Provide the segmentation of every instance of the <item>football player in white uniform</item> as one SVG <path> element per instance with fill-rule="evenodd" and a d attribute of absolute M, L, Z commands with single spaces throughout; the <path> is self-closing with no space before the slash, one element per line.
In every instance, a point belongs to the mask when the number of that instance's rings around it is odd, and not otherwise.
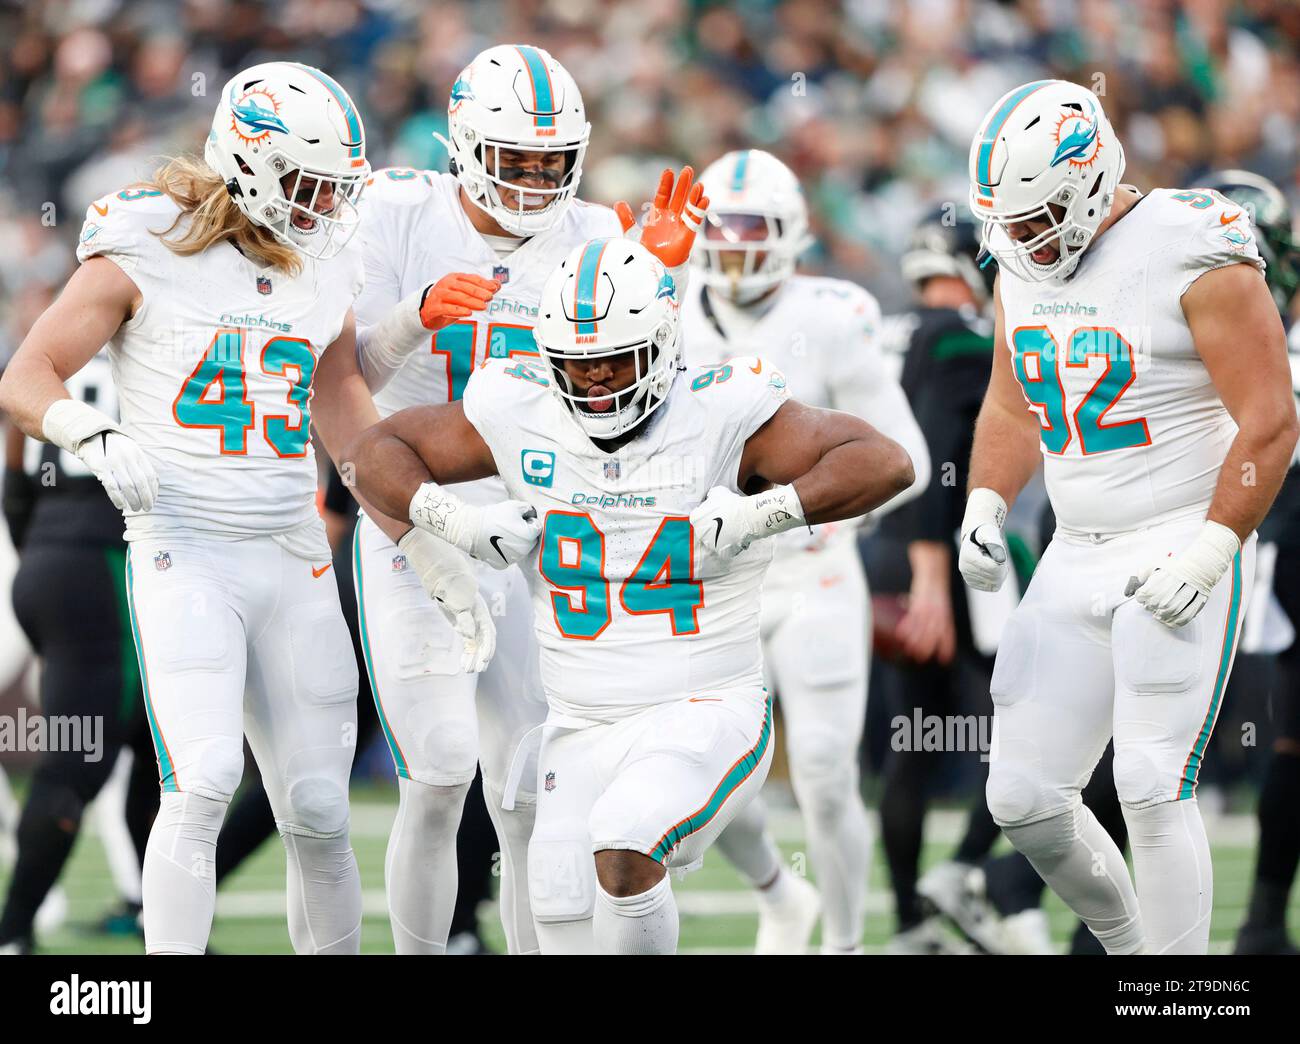
<path fill-rule="evenodd" d="M 1001 529 L 1008 506 L 1042 460 L 1058 528 L 1000 642 L 992 684 L 996 728 L 987 791 L 990 810 L 1013 843 L 1110 952 L 1206 952 L 1212 903 L 1211 856 L 1195 794 L 1199 766 L 1221 704 L 1254 571 L 1255 530 L 1280 486 L 1298 438 L 1284 335 L 1244 209 L 1211 192 L 1158 189 L 1144 196 L 1120 182 L 1125 155 L 1096 97 L 1082 86 L 1041 80 L 1008 92 L 987 115 L 970 153 L 972 211 L 984 221 L 984 241 L 999 263 L 993 372 L 976 431 L 958 563 L 969 585 L 986 591 L 1000 587 L 1009 566 Z M 1080 802 L 1080 790 L 1113 735 L 1115 781 L 1133 844 L 1136 890 L 1117 846 Z"/>
<path fill-rule="evenodd" d="M 806 205 L 796 177 L 776 156 L 754 149 L 729 153 L 710 165 L 700 178 L 712 205 L 693 254 L 697 279 L 683 306 L 683 339 L 691 364 L 719 364 L 738 355 L 760 355 L 786 375 L 792 394 L 804 404 L 852 412 L 901 444 L 913 461 L 917 482 L 886 506 L 892 509 L 927 487 L 930 469 L 926 441 L 896 380 L 888 372 L 878 342 L 881 319 L 878 304 L 866 290 L 846 281 L 794 273 L 797 259 L 810 243 Z M 781 705 L 794 791 L 806 823 L 809 847 L 821 894 L 824 952 L 854 952 L 861 944 L 871 847 L 868 819 L 860 791 L 857 757 L 865 721 L 870 626 L 868 592 L 850 521 L 786 533 L 775 543 L 774 560 L 764 583 L 762 626 L 765 669 Z M 780 854 L 765 830 L 762 802 L 754 801 L 722 834 L 717 845 L 758 892 L 760 915 L 758 953 L 802 952 L 817 921 L 816 889 L 784 867 Z"/>
<path fill-rule="evenodd" d="M 350 241 L 359 221 L 355 203 L 369 174 L 361 119 L 347 94 L 326 74 L 298 63 L 274 62 L 247 68 L 224 85 L 202 160 L 179 158 L 160 168 L 152 180 L 94 201 L 80 235 L 79 268 L 58 300 L 36 323 L 0 381 L 0 405 L 26 433 L 59 445 L 85 462 L 126 516 L 128 594 L 163 794 L 143 865 L 144 926 L 148 953 L 200 954 L 205 950 L 213 913 L 215 844 L 227 805 L 241 778 L 245 734 L 258 761 L 288 857 L 288 922 L 293 947 L 299 953 L 356 953 L 360 938 L 361 888 L 349 840 L 347 791 L 355 728 L 356 670 L 333 579 L 324 575 L 331 558 L 315 503 L 317 470 L 308 436 L 313 372 L 329 354 L 354 355 L 352 304 L 363 280 L 360 253 Z M 120 424 L 86 402 L 70 399 L 63 383 L 107 343 L 120 403 Z"/>
<path fill-rule="evenodd" d="M 675 950 L 679 923 L 666 869 L 689 867 L 763 782 L 772 754 L 771 707 L 763 688 L 759 634 L 760 586 L 772 549 L 763 538 L 807 524 L 859 516 L 911 484 L 913 471 L 904 451 L 859 419 L 792 401 L 781 373 L 755 356 L 686 371 L 680 364 L 678 282 L 648 250 L 626 239 L 596 239 L 575 249 L 546 282 L 536 331 L 542 361 L 492 359 L 472 377 L 462 403 L 405 410 L 365 433 L 350 452 L 362 492 L 381 508 L 486 559 L 501 552 L 527 569 L 549 711 L 537 760 L 537 819 L 529 850 L 530 891 L 542 952 L 666 953 Z M 489 546 L 475 513 L 438 482 L 454 482 L 500 474 L 516 504 L 517 525 Z M 642 242 L 659 220 L 653 210 Z"/>
<path fill-rule="evenodd" d="M 376 174 L 362 210 L 366 287 L 357 304 L 361 366 L 375 402 L 362 404 L 374 421 L 408 407 L 459 401 L 472 370 L 490 358 L 513 359 L 536 355 L 533 331 L 543 281 L 575 245 L 595 237 L 622 235 L 615 211 L 576 200 L 590 131 L 578 87 L 566 70 L 543 49 L 503 44 L 481 52 L 457 78 L 450 93 L 447 144 L 452 173 L 384 169 Z M 501 914 L 510 953 L 538 949 L 526 890 L 526 849 L 536 801 L 529 785 L 507 811 L 501 804 L 512 752 L 546 714 L 524 576 L 500 556 L 478 569 L 480 587 L 494 614 L 500 651 L 480 677 L 461 668 L 461 646 L 451 626 L 434 610 L 401 540 L 411 525 L 368 510 L 356 529 L 354 563 L 364 650 L 380 720 L 397 769 L 400 803 L 385 861 L 391 925 L 398 953 L 443 953 L 457 891 L 456 831 L 476 763 L 482 768 L 485 799 L 496 828 L 501 854 Z M 493 477 L 456 490 L 471 505 L 501 502 L 505 487 Z M 354 437 L 364 425 L 333 431 L 327 421 L 317 427 L 330 441 Z"/>

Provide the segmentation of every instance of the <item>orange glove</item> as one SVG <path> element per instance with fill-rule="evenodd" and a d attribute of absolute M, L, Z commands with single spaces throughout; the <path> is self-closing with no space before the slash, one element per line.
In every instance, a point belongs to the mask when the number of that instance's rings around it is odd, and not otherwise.
<path fill-rule="evenodd" d="M 498 282 L 468 273 L 450 273 L 426 289 L 421 301 L 419 313 L 421 323 L 427 330 L 436 331 L 485 308 L 500 287 Z"/>
<path fill-rule="evenodd" d="M 669 269 L 675 269 L 687 261 L 709 203 L 703 192 L 702 184 L 692 184 L 694 173 L 692 167 L 686 165 L 675 179 L 671 169 L 664 170 L 650 211 L 640 232 L 640 242 Z M 636 224 L 632 210 L 626 202 L 619 201 L 615 210 L 626 234 Z"/>

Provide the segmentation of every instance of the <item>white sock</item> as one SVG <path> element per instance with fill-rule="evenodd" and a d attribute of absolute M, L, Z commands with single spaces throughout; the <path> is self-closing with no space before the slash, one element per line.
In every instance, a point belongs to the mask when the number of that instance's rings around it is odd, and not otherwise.
<path fill-rule="evenodd" d="M 348 834 L 346 830 L 337 836 L 319 837 L 281 831 L 287 858 L 287 907 L 290 938 L 296 954 L 334 954 L 353 955 L 360 953 L 362 902 L 360 877 Z"/>
<path fill-rule="evenodd" d="M 500 847 L 500 874 L 499 897 L 500 912 L 509 954 L 530 954 L 539 952 L 539 945 L 528 896 L 527 848 L 534 824 L 536 805 L 531 803 L 516 803 L 515 809 L 507 811 L 501 807 L 502 790 L 484 781 L 484 796 Z"/>
<path fill-rule="evenodd" d="M 581 920 L 549 922 L 538 921 L 535 926 L 539 944 L 539 952 L 544 955 L 591 955 L 597 953 L 593 931 L 593 918 L 589 917 Z"/>
<path fill-rule="evenodd" d="M 677 948 L 679 932 L 679 919 L 669 877 L 667 874 L 650 890 L 631 896 L 615 898 L 598 885 L 596 904 L 593 920 L 593 930 L 597 953 L 639 955 L 674 954 Z"/>
<path fill-rule="evenodd" d="M 230 799 L 214 800 L 194 793 L 165 792 L 161 796 L 159 810 L 149 836 L 142 875 L 143 919 L 147 953 L 204 954 L 210 934 L 215 903 L 215 858 L 217 837 Z"/>
<path fill-rule="evenodd" d="M 1144 946 L 1143 923 L 1136 894 L 1124 860 L 1115 842 L 1080 801 L 1063 813 L 1029 824 L 1002 827 L 1009 840 L 1027 858 L 1048 885 L 1090 929 L 1109 954 L 1137 954 Z"/>
<path fill-rule="evenodd" d="M 444 954 L 457 894 L 456 836 L 469 784 L 446 787 L 431 786 L 399 777 L 399 808 L 390 837 L 385 864 L 385 883 L 395 947 L 398 954 Z"/>
<path fill-rule="evenodd" d="M 867 813 L 859 793 L 857 770 L 851 761 L 832 771 L 811 774 L 799 771 L 798 763 L 792 766 L 794 791 L 808 832 L 808 847 L 822 901 L 822 946 L 838 950 L 852 950 L 861 944 L 866 912 L 867 888 L 873 839 Z"/>
<path fill-rule="evenodd" d="M 717 838 L 715 845 L 752 888 L 758 889 L 761 898 L 768 888 L 779 883 L 784 868 L 780 852 L 767 832 L 765 807 L 761 799 L 756 797 L 739 811 Z M 770 891 L 767 898 L 772 898 Z"/>
<path fill-rule="evenodd" d="M 1125 806 L 1123 810 L 1132 847 L 1138 899 L 1150 952 L 1158 954 L 1207 954 L 1212 907 L 1213 881 L 1210 848 L 1196 799 L 1166 802 L 1138 809 Z"/>

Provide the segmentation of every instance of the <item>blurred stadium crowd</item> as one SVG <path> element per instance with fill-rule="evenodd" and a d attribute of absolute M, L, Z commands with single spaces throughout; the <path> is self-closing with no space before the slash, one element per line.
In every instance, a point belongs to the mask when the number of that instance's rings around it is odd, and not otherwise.
<path fill-rule="evenodd" d="M 989 103 L 1016 83 L 1054 75 L 1095 87 L 1128 150 L 1128 179 L 1141 187 L 1188 185 L 1211 168 L 1244 167 L 1271 178 L 1300 201 L 1300 5 L 1293 0 L 747 0 L 726 5 L 678 0 L 523 0 L 464 3 L 411 0 L 48 0 L 39 4 L 8 0 L 0 8 L 0 358 L 7 358 L 73 265 L 72 248 L 84 209 L 97 195 L 149 172 L 156 156 L 199 146 L 212 110 L 208 94 L 239 66 L 283 56 L 326 68 L 352 92 L 364 111 L 372 164 L 443 168 L 447 158 L 429 132 L 445 129 L 445 98 L 458 69 L 490 43 L 523 39 L 547 48 L 571 70 L 582 87 L 593 131 L 583 195 L 602 202 L 638 195 L 665 163 L 685 160 L 701 166 L 736 146 L 763 145 L 787 161 L 804 182 L 819 242 L 811 267 L 854 279 L 876 292 L 887 312 L 903 307 L 907 294 L 895 263 L 917 218 L 936 200 L 965 200 L 969 136 Z"/>

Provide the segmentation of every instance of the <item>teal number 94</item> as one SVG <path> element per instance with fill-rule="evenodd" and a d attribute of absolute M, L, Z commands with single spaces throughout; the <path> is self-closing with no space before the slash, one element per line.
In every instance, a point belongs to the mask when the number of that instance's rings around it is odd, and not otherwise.
<path fill-rule="evenodd" d="M 554 589 L 551 600 L 558 631 L 567 638 L 595 640 L 612 622 L 610 579 L 606 576 L 605 537 L 588 514 L 554 511 L 547 513 L 541 545 L 540 573 Z M 673 635 L 698 634 L 698 611 L 704 604 L 703 583 L 693 577 L 693 533 L 688 517 L 664 518 L 635 568 L 620 586 L 619 603 L 628 615 L 666 614 Z"/>

